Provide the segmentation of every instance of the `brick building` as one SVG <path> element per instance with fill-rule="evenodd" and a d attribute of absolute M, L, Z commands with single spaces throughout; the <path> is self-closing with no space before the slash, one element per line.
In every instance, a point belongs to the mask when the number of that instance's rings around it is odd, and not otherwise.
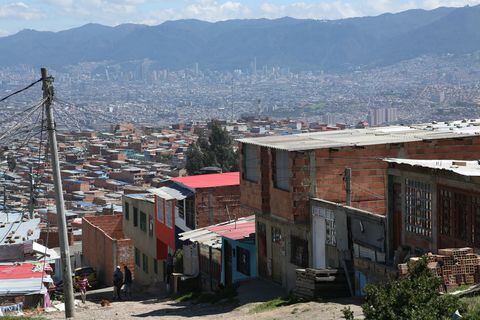
<path fill-rule="evenodd" d="M 107 285 L 113 285 L 113 273 L 116 266 L 120 266 L 127 265 L 133 273 L 135 269 L 134 264 L 134 251 L 132 239 L 125 238 L 122 228 L 122 215 L 106 215 L 104 216 L 92 216 L 84 217 L 82 221 L 82 247 L 84 260 L 86 264 L 94 268 L 97 272 L 97 276 L 99 281 Z"/>
<path fill-rule="evenodd" d="M 160 241 L 158 245 L 159 256 L 165 258 L 169 252 L 173 253 L 180 244 L 178 237 L 179 233 L 219 223 L 246 216 L 248 211 L 243 209 L 240 205 L 240 182 L 239 171 L 230 173 L 212 174 L 172 178 L 167 186 L 152 190 L 155 194 L 156 208 L 157 237 Z"/>
<path fill-rule="evenodd" d="M 423 254 L 429 252 L 437 253 L 439 249 L 470 247 L 480 249 L 480 166 L 478 161 L 431 160 L 385 159 L 389 164 L 388 172 L 389 176 L 389 209 L 388 216 L 392 223 L 391 238 L 392 246 L 395 250 L 400 246 L 408 248 L 412 254 Z"/>
<path fill-rule="evenodd" d="M 259 275 L 277 281 L 287 288 L 292 290 L 295 280 L 295 269 L 300 268 L 295 262 L 293 249 L 300 240 L 308 252 L 308 265 L 316 267 L 313 263 L 310 198 L 318 198 L 337 203 L 345 203 L 346 197 L 344 174 L 345 168 L 352 168 L 352 189 L 353 195 L 352 206 L 369 212 L 385 215 L 387 210 L 386 193 L 388 189 L 387 170 L 388 165 L 381 159 L 387 157 L 421 159 L 477 159 L 480 152 L 480 138 L 476 135 L 480 130 L 471 122 L 460 121 L 451 123 L 359 129 L 301 134 L 295 135 L 239 139 L 239 145 L 241 156 L 241 204 L 251 212 L 256 214 L 257 225 L 256 236 Z"/>

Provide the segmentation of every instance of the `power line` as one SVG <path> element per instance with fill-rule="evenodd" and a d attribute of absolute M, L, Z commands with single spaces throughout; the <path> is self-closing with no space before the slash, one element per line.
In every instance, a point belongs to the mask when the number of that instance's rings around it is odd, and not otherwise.
<path fill-rule="evenodd" d="M 27 90 L 32 87 L 36 84 L 42 81 L 42 79 L 38 79 L 38 80 L 25 87 L 10 94 L 0 99 L 0 102 L 2 102 L 15 95 Z"/>

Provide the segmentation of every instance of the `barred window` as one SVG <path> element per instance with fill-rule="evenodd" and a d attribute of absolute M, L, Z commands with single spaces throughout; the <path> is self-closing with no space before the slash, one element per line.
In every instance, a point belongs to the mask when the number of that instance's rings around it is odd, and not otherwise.
<path fill-rule="evenodd" d="M 465 245 L 480 245 L 480 196 L 476 194 L 472 194 L 471 191 L 452 188 L 444 186 L 438 186 L 438 193 L 439 231 L 440 235 L 465 241 Z"/>
<path fill-rule="evenodd" d="M 432 233 L 431 216 L 432 218 L 432 193 L 430 184 L 409 179 L 406 179 L 406 189 L 405 196 L 406 206 L 405 204 L 406 212 L 406 231 L 415 234 L 427 237 L 431 237 Z"/>

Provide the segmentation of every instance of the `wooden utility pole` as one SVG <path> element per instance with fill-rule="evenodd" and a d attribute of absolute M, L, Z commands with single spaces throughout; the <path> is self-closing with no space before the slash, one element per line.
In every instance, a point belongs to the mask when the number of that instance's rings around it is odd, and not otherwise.
<path fill-rule="evenodd" d="M 351 206 L 352 205 L 351 201 L 352 203 L 351 180 L 351 168 L 345 168 L 344 178 L 345 178 L 346 197 L 346 204 L 347 206 Z"/>
<path fill-rule="evenodd" d="M 58 223 L 58 227 L 61 256 L 63 283 L 63 289 L 65 304 L 65 314 L 66 318 L 73 318 L 75 313 L 74 306 L 74 296 L 72 278 L 72 273 L 69 249 L 66 218 L 64 210 L 64 205 L 63 190 L 61 180 L 59 161 L 53 111 L 51 106 L 54 94 L 53 84 L 53 78 L 48 76 L 46 68 L 41 68 L 43 96 L 45 100 L 44 104 L 47 121 L 47 128 L 50 145 L 51 158 L 54 184 L 55 190 L 56 210 Z"/>

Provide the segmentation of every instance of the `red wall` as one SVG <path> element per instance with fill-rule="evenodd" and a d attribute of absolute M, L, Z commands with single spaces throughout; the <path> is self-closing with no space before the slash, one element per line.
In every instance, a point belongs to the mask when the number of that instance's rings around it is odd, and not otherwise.
<path fill-rule="evenodd" d="M 170 228 L 165 225 L 165 216 L 163 223 L 158 220 L 158 211 L 159 205 L 162 205 L 165 212 L 165 200 L 155 195 L 155 219 L 156 227 L 157 249 L 157 260 L 163 260 L 167 258 L 168 250 L 168 246 L 174 251 L 176 250 L 175 245 L 175 201 L 172 200 L 171 210 L 170 214 L 172 215 L 172 227 Z M 164 213 L 167 214 L 167 212 Z"/>

